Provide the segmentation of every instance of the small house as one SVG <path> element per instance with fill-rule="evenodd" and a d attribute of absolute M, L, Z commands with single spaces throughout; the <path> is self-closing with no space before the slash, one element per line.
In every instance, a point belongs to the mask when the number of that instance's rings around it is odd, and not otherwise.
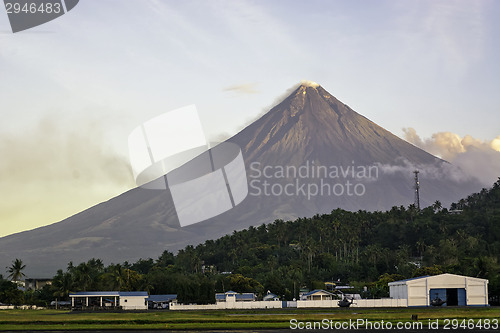
<path fill-rule="evenodd" d="M 315 300 L 313 301 L 320 300 L 330 300 L 335 299 L 337 298 L 335 294 L 321 289 L 316 289 L 314 290 L 309 292 L 301 295 L 301 300 Z"/>
<path fill-rule="evenodd" d="M 263 297 L 263 301 L 279 301 L 279 297 L 275 294 L 271 293 L 269 290 L 268 293 Z"/>
<path fill-rule="evenodd" d="M 166 294 L 162 295 L 150 295 L 146 300 L 148 304 L 148 309 L 168 309 L 171 302 L 176 302 L 177 298 L 177 294 Z"/>
<path fill-rule="evenodd" d="M 228 291 L 224 293 L 216 293 L 216 302 L 243 302 L 247 301 L 247 302 L 256 300 L 256 295 L 253 293 L 239 293 L 232 291 Z"/>

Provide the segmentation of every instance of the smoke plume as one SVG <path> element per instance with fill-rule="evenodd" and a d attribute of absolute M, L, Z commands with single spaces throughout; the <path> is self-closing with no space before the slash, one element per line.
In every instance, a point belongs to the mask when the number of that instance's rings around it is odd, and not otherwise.
<path fill-rule="evenodd" d="M 45 119 L 32 129 L 26 128 L 22 134 L 0 134 L 0 191 L 2 199 L 0 203 L 0 216 L 2 223 L 0 236 L 29 229 L 56 222 L 102 201 L 106 200 L 135 186 L 130 168 L 126 158 L 118 156 L 104 142 L 103 132 L 96 123 L 76 124 L 71 129 L 67 129 L 59 122 L 53 119 Z"/>

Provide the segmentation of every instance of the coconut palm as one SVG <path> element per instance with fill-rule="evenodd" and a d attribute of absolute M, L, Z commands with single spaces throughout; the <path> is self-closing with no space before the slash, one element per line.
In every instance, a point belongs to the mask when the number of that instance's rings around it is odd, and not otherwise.
<path fill-rule="evenodd" d="M 19 281 L 25 274 L 21 271 L 27 266 L 23 264 L 22 260 L 16 258 L 13 262 L 12 260 L 12 264 L 9 268 L 7 266 L 9 275 L 7 276 L 13 281 Z"/>
<path fill-rule="evenodd" d="M 91 288 L 93 283 L 94 283 L 94 278 L 93 274 L 92 269 L 89 264 L 85 263 L 82 263 L 75 267 L 75 281 L 78 288 L 84 291 L 87 291 L 87 289 Z"/>
<path fill-rule="evenodd" d="M 54 296 L 65 298 L 67 298 L 70 291 L 73 289 L 74 285 L 73 277 L 71 273 L 69 272 L 64 272 L 60 269 L 59 271 L 58 269 L 56 276 L 54 276 L 52 285 L 57 290 L 54 292 Z"/>

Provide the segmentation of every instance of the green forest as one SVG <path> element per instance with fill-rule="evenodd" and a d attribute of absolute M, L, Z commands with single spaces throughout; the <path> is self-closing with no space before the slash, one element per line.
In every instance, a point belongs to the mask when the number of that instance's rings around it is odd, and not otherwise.
<path fill-rule="evenodd" d="M 78 264 L 70 263 L 53 277 L 53 283 L 37 291 L 21 291 L 11 282 L 0 277 L 0 302 L 14 304 L 31 304 L 46 305 L 56 298 L 60 300 L 68 299 L 69 291 L 119 290 L 123 291 L 146 290 L 151 294 L 178 294 L 179 302 L 211 303 L 215 301 L 214 293 L 232 290 L 239 292 L 255 292 L 261 296 L 269 290 L 287 300 L 297 299 L 300 289 L 325 289 L 325 281 L 354 286 L 353 291 L 369 298 L 388 296 L 387 282 L 418 276 L 451 273 L 489 279 L 489 290 L 492 304 L 498 301 L 500 293 L 500 178 L 492 187 L 471 195 L 451 205 L 450 209 L 443 208 L 439 201 L 419 211 L 414 205 L 395 207 L 386 212 L 348 211 L 336 208 L 332 213 L 289 221 L 277 220 L 270 224 L 253 227 L 195 246 L 188 246 L 175 254 L 165 250 L 157 259 L 141 259 L 134 263 L 127 262 L 105 266 L 99 258 Z M 9 278 L 22 276 L 22 260 L 15 259 Z"/>

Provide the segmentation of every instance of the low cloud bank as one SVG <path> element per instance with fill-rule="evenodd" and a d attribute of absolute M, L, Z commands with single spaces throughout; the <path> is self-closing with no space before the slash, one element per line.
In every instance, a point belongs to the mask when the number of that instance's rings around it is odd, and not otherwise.
<path fill-rule="evenodd" d="M 418 147 L 449 162 L 459 168 L 454 168 L 450 165 L 450 176 L 455 179 L 459 176 L 461 171 L 470 177 L 473 177 L 480 181 L 482 185 L 488 187 L 498 180 L 500 176 L 500 136 L 488 141 L 477 139 L 469 135 L 462 137 L 455 133 L 449 132 L 441 132 L 433 134 L 430 138 L 422 139 L 413 128 L 404 128 L 404 139 Z"/>

